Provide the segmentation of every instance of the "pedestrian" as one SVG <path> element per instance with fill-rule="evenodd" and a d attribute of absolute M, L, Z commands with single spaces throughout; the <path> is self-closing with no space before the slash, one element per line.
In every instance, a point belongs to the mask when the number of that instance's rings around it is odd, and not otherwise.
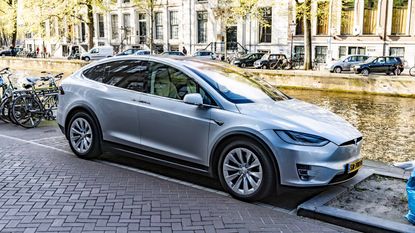
<path fill-rule="evenodd" d="M 36 57 L 38 57 L 40 50 L 38 46 L 36 49 Z"/>
<path fill-rule="evenodd" d="M 185 47 L 183 45 L 183 47 L 182 51 L 184 55 L 187 55 L 187 51 Z"/>
<path fill-rule="evenodd" d="M 45 46 L 44 45 L 43 57 L 46 58 L 47 52 L 47 50 Z"/>

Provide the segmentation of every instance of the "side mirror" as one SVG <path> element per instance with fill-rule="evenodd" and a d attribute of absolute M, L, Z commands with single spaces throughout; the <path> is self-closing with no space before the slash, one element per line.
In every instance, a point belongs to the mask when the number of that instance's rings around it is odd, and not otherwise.
<path fill-rule="evenodd" d="M 197 93 L 193 93 L 191 94 L 187 94 L 185 95 L 183 100 L 184 102 L 185 103 L 193 105 L 197 105 L 198 106 L 203 105 L 203 99 L 201 95 L 202 94 Z"/>

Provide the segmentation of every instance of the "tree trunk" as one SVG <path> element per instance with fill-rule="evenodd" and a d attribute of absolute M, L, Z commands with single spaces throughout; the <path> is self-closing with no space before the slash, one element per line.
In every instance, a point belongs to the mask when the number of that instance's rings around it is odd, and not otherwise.
<path fill-rule="evenodd" d="M 308 13 L 304 12 L 304 44 L 305 44 L 304 48 L 305 52 L 304 57 L 304 69 L 307 70 L 311 70 L 312 68 L 312 43 L 311 24 L 311 15 Z M 311 0 L 305 0 L 304 4 L 306 4 L 306 9 L 311 9 Z"/>
<path fill-rule="evenodd" d="M 227 61 L 228 54 L 227 53 L 228 48 L 227 45 L 228 40 L 227 35 L 227 27 L 225 26 L 224 42 L 224 61 Z"/>
<path fill-rule="evenodd" d="M 13 20 L 14 20 L 13 25 L 12 42 L 12 44 L 11 42 L 13 48 L 17 47 L 16 46 L 17 36 L 17 9 L 14 9 Z"/>
<path fill-rule="evenodd" d="M 89 3 L 87 6 L 87 12 L 88 24 L 87 22 L 88 30 L 88 49 L 91 49 L 94 45 L 94 40 L 93 42 L 94 34 L 94 23 L 93 12 L 93 8 L 92 3 Z"/>
<path fill-rule="evenodd" d="M 153 54 L 154 54 L 154 47 L 153 49 L 154 41 L 154 10 L 154 5 L 155 4 L 151 3 L 150 10 L 150 28 L 149 32 L 150 36 L 149 39 L 149 43 L 150 53 Z"/>

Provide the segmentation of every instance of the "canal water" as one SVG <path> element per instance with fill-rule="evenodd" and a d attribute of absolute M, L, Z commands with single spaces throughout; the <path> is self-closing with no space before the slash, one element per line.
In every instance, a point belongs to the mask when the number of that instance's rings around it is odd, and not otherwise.
<path fill-rule="evenodd" d="M 361 131 L 364 137 L 364 143 L 362 147 L 362 156 L 367 159 L 380 161 L 388 163 L 403 161 L 415 160 L 415 98 L 392 97 L 388 96 L 354 94 L 306 90 L 283 89 L 283 91 L 292 97 L 317 105 L 340 115 Z"/>

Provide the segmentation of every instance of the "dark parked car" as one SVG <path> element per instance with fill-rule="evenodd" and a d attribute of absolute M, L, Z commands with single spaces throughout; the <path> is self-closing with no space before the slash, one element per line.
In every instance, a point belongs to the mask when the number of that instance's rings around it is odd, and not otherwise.
<path fill-rule="evenodd" d="M 259 59 L 265 54 L 263 53 L 250 53 L 241 57 L 235 58 L 232 63 L 233 64 L 239 67 L 245 68 L 245 67 L 249 66 L 253 66 L 254 62 Z"/>
<path fill-rule="evenodd" d="M 265 54 L 258 60 L 254 62 L 254 67 L 257 68 L 267 69 L 275 67 L 278 63 L 282 62 L 287 59 L 285 55 L 283 54 Z"/>
<path fill-rule="evenodd" d="M 184 56 L 186 55 L 182 52 L 178 51 L 168 51 L 164 52 L 160 55 L 175 56 Z"/>
<path fill-rule="evenodd" d="M 16 49 L 6 49 L 8 50 L 4 50 L 0 51 L 0 56 L 16 56 L 18 50 Z"/>
<path fill-rule="evenodd" d="M 387 75 L 391 74 L 400 75 L 404 69 L 404 65 L 402 59 L 399 57 L 386 56 L 386 57 L 382 56 L 381 57 L 377 57 L 371 58 L 364 63 L 357 65 L 353 66 L 352 69 L 356 74 L 360 73 L 364 75 L 368 75 L 371 73 L 386 73 Z"/>

